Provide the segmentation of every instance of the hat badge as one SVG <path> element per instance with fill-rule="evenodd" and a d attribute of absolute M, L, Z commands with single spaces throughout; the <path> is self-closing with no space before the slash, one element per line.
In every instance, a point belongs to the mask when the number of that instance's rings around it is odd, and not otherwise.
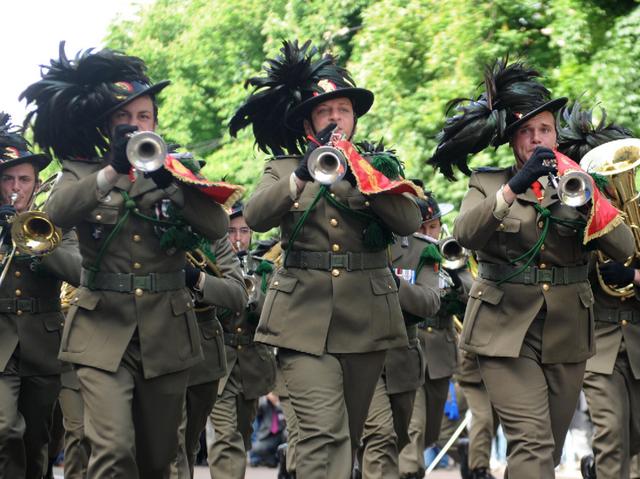
<path fill-rule="evenodd" d="M 113 84 L 114 88 L 118 91 L 115 95 L 116 100 L 121 101 L 127 99 L 134 90 L 134 85 L 129 82 L 121 81 Z"/>
<path fill-rule="evenodd" d="M 325 93 L 331 92 L 337 90 L 337 87 L 335 83 L 330 80 L 326 79 L 323 79 L 318 82 L 317 86 Z M 319 93 L 315 92 L 313 96 L 317 96 Z"/>
<path fill-rule="evenodd" d="M 4 156 L 8 158 L 9 159 L 16 159 L 20 157 L 19 151 L 17 148 L 13 147 L 6 147 L 5 149 Z"/>

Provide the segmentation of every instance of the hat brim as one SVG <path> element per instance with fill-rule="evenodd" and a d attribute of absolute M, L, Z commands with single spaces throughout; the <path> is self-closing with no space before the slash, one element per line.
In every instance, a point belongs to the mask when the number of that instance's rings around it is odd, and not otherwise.
<path fill-rule="evenodd" d="M 363 88 L 351 87 L 349 88 L 343 88 L 317 95 L 310 98 L 302 102 L 290 111 L 287 115 L 285 122 L 288 127 L 295 130 L 303 131 L 303 125 L 302 120 L 308 117 L 314 107 L 326 101 L 337 98 L 348 98 L 352 101 L 355 115 L 358 118 L 366 114 L 370 109 L 374 101 L 374 94 L 369 90 Z"/>
<path fill-rule="evenodd" d="M 38 172 L 43 170 L 45 168 L 51 163 L 52 159 L 48 155 L 42 154 L 31 154 L 27 155 L 0 163 L 0 171 L 4 171 L 5 169 L 13 167 L 23 163 L 28 163 L 32 164 L 36 168 Z"/>
<path fill-rule="evenodd" d="M 115 105 L 101 115 L 101 119 L 105 119 L 110 117 L 114 113 L 122 107 L 143 96 L 154 96 L 162 90 L 172 82 L 169 80 L 162 80 L 130 96 L 124 100 Z"/>
<path fill-rule="evenodd" d="M 545 111 L 548 111 L 552 113 L 556 113 L 561 108 L 566 105 L 568 98 L 566 97 L 561 97 L 549 101 L 541 105 L 527 113 L 517 120 L 506 127 L 504 135 L 504 142 L 508 141 L 516 130 L 521 126 L 532 118 Z"/>

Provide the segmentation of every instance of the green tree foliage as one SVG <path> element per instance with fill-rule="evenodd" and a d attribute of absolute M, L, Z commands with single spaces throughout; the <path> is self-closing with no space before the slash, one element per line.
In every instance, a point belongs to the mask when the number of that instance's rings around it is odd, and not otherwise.
<path fill-rule="evenodd" d="M 376 101 L 370 113 L 358 122 L 358 139 L 384 140 L 396 148 L 409 176 L 422 177 L 440 199 L 458 204 L 466 190 L 467 180 L 458 172 L 458 181 L 450 184 L 426 165 L 436 143 L 436 135 L 442 127 L 448 101 L 457 97 L 476 97 L 484 65 L 502 56 L 523 59 L 540 70 L 553 94 L 578 98 L 590 105 L 600 104 L 618 121 L 635 130 L 640 122 L 640 47 L 638 42 L 640 15 L 639 1 L 575 0 L 339 0 L 329 4 L 315 0 L 239 0 L 231 3 L 218 0 L 158 0 L 142 9 L 138 19 L 112 24 L 107 44 L 145 58 L 154 79 L 170 78 L 174 84 L 163 93 L 160 118 L 162 131 L 207 159 L 206 175 L 244 184 L 250 190 L 259 177 L 265 155 L 254 148 L 251 131 L 243 131 L 236 140 L 228 137 L 227 121 L 248 93 L 243 81 L 258 73 L 266 56 L 276 54 L 282 39 L 311 39 L 317 46 L 331 50 L 351 70 L 358 84 L 375 91 Z M 472 166 L 509 164 L 513 159 L 507 146 L 483 152 L 470 160 Z"/>

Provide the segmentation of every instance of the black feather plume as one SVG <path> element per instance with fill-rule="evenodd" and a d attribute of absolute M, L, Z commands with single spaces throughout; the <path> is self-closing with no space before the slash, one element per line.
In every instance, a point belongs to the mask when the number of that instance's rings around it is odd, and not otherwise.
<path fill-rule="evenodd" d="M 522 62 L 508 63 L 508 57 L 497 61 L 492 65 L 486 65 L 484 73 L 484 92 L 475 99 L 469 98 L 456 98 L 447 104 L 447 115 L 454 114 L 446 119 L 443 129 L 437 136 L 438 144 L 433 155 L 428 161 L 450 181 L 455 181 L 453 167 L 455 166 L 466 175 L 472 174 L 467 163 L 468 156 L 475 154 L 492 145 L 497 147 L 507 141 L 505 130 L 513 120 L 516 112 L 525 112 L 549 99 L 550 92 L 535 79 L 541 75 L 536 70 L 529 68 Z"/>
<path fill-rule="evenodd" d="M 0 153 L 6 147 L 13 147 L 20 151 L 24 151 L 28 150 L 28 143 L 21 135 L 19 131 L 19 127 L 11 123 L 11 119 L 10 115 L 4 112 L 0 112 Z"/>
<path fill-rule="evenodd" d="M 114 83 L 124 81 L 140 81 L 149 82 L 143 60 L 107 49 L 96 52 L 91 49 L 78 52 L 74 59 L 67 58 L 64 48 L 64 42 L 60 42 L 59 59 L 51 61 L 50 65 L 42 67 L 41 79 L 31 85 L 20 95 L 20 99 L 26 99 L 27 103 L 35 105 L 35 109 L 29 112 L 25 120 L 25 127 L 32 123 L 34 134 L 34 141 L 44 150 L 62 159 L 75 157 L 88 158 L 105 153 L 109 146 L 102 130 L 104 113 L 117 104 Z"/>
<path fill-rule="evenodd" d="M 353 83 L 346 70 L 335 64 L 335 59 L 328 54 L 316 59 L 318 52 L 309 40 L 300 47 L 297 40 L 292 42 L 284 41 L 279 55 L 272 59 L 267 60 L 267 64 L 264 68 L 265 76 L 257 76 L 249 79 L 246 83 L 246 87 L 253 86 L 253 92 L 238 109 L 230 120 L 229 126 L 230 134 L 235 137 L 240 130 L 252 124 L 256 143 L 261 150 L 269 154 L 279 155 L 284 153 L 299 154 L 306 142 L 303 132 L 292 130 L 285 123 L 287 114 L 307 97 L 311 95 L 320 79 L 328 79 L 337 84 Z"/>
<path fill-rule="evenodd" d="M 632 132 L 623 126 L 612 123 L 606 124 L 607 116 L 605 110 L 601 107 L 601 118 L 596 126 L 593 122 L 593 110 L 584 109 L 578 100 L 572 105 L 564 108 L 561 115 L 562 125 L 558 133 L 558 150 L 572 159 L 579 163 L 583 156 L 592 149 L 602 144 L 619 139 L 629 138 L 633 136 Z"/>

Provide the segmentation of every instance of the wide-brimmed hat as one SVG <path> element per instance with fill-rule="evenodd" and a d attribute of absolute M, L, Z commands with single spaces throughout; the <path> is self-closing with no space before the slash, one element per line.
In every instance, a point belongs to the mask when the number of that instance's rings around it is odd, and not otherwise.
<path fill-rule="evenodd" d="M 102 118 L 107 119 L 114 113 L 126 105 L 138 98 L 144 96 L 149 96 L 153 97 L 172 82 L 168 80 L 163 80 L 153 84 L 141 81 L 119 81 L 114 83 L 112 87 L 113 98 L 117 103 L 102 114 Z"/>
<path fill-rule="evenodd" d="M 558 98 L 546 101 L 542 101 L 538 104 L 532 104 L 522 111 L 511 111 L 511 120 L 506 127 L 504 133 L 504 139 L 508 140 L 518 128 L 534 117 L 543 112 L 549 112 L 554 114 L 567 104 L 568 98 L 564 97 Z"/>
<path fill-rule="evenodd" d="M 0 112 L 0 171 L 24 163 L 30 163 L 39 171 L 47 167 L 52 160 L 47 154 L 32 153 L 27 142 L 18 131 L 18 127 L 10 123 L 10 117 L 7 113 Z"/>
<path fill-rule="evenodd" d="M 229 213 L 229 218 L 232 219 L 243 215 L 244 206 L 242 201 L 238 200 L 232 205 L 230 215 Z"/>

